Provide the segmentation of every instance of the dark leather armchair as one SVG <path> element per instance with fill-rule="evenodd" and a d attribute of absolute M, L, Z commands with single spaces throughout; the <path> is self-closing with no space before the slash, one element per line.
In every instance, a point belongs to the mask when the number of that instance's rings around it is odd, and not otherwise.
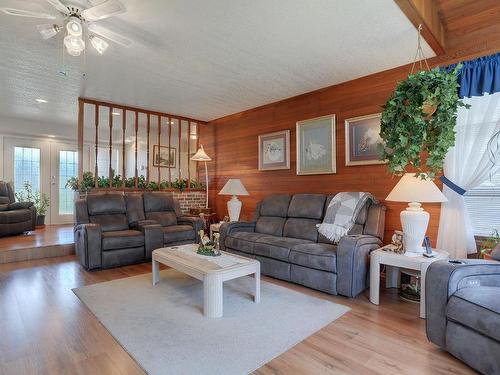
<path fill-rule="evenodd" d="M 426 329 L 428 339 L 481 373 L 486 374 L 500 374 L 500 262 L 467 259 L 461 260 L 461 264 L 454 264 L 447 261 L 439 261 L 430 265 L 426 275 Z M 500 254 L 497 252 L 498 260 L 500 260 Z"/>
<path fill-rule="evenodd" d="M 0 237 L 4 236 L 20 234 L 29 231 L 34 230 L 36 225 L 36 209 L 32 202 L 15 202 L 14 190 L 11 184 L 0 180 Z"/>

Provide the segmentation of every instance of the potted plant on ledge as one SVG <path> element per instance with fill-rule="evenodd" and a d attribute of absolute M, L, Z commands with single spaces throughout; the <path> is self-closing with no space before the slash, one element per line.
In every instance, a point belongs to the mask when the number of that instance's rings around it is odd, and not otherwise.
<path fill-rule="evenodd" d="M 37 227 L 43 227 L 45 224 L 45 217 L 47 210 L 50 205 L 50 200 L 46 194 L 39 191 L 33 191 L 32 184 L 27 180 L 23 185 L 23 190 L 15 193 L 16 201 L 33 202 L 34 206 L 35 206 L 37 215 L 36 224 Z"/>

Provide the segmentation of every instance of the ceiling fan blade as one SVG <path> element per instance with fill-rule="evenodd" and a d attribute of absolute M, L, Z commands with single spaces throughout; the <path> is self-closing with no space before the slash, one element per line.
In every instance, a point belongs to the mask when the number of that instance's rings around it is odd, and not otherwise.
<path fill-rule="evenodd" d="M 68 8 L 62 3 L 58 0 L 45 0 L 54 7 L 60 12 L 64 14 L 68 14 Z"/>
<path fill-rule="evenodd" d="M 44 13 L 34 12 L 26 10 L 17 9 L 13 8 L 3 7 L 4 8 L 0 8 L 1 11 L 8 15 L 24 17 L 36 18 L 49 19 L 55 19 L 56 17 L 52 15 Z"/>
<path fill-rule="evenodd" d="M 88 28 L 90 32 L 101 36 L 109 40 L 125 47 L 129 47 L 133 44 L 132 40 L 129 39 L 117 33 L 97 24 L 89 24 Z"/>
<path fill-rule="evenodd" d="M 95 21 L 104 19 L 125 12 L 125 7 L 117 0 L 108 0 L 100 4 L 87 9 L 82 12 L 82 16 L 88 21 Z"/>

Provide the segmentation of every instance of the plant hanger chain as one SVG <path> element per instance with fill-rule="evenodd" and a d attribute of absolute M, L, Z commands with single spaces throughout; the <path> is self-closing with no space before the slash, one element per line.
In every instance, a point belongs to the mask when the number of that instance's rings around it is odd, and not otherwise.
<path fill-rule="evenodd" d="M 411 69 L 410 74 L 413 74 L 417 61 L 419 64 L 419 70 L 421 71 L 425 70 L 422 62 L 424 62 L 426 67 L 428 71 L 430 71 L 430 67 L 429 66 L 421 45 L 421 36 L 422 24 L 419 24 L 418 28 L 417 47 L 417 48 L 414 59 Z"/>

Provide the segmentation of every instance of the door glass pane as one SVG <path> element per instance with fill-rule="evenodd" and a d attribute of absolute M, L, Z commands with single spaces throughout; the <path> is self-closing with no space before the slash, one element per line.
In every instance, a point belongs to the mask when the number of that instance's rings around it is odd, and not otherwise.
<path fill-rule="evenodd" d="M 34 192 L 40 190 L 40 148 L 24 147 L 15 147 L 14 158 L 14 188 L 17 193 L 23 190 L 23 185 L 27 182 L 31 183 Z"/>
<path fill-rule="evenodd" d="M 77 161 L 77 152 L 73 151 L 59 151 L 59 215 L 67 215 L 73 213 L 73 208 L 74 194 L 73 190 L 66 188 L 65 185 L 69 178 L 73 177 L 77 177 L 78 170 Z"/>

